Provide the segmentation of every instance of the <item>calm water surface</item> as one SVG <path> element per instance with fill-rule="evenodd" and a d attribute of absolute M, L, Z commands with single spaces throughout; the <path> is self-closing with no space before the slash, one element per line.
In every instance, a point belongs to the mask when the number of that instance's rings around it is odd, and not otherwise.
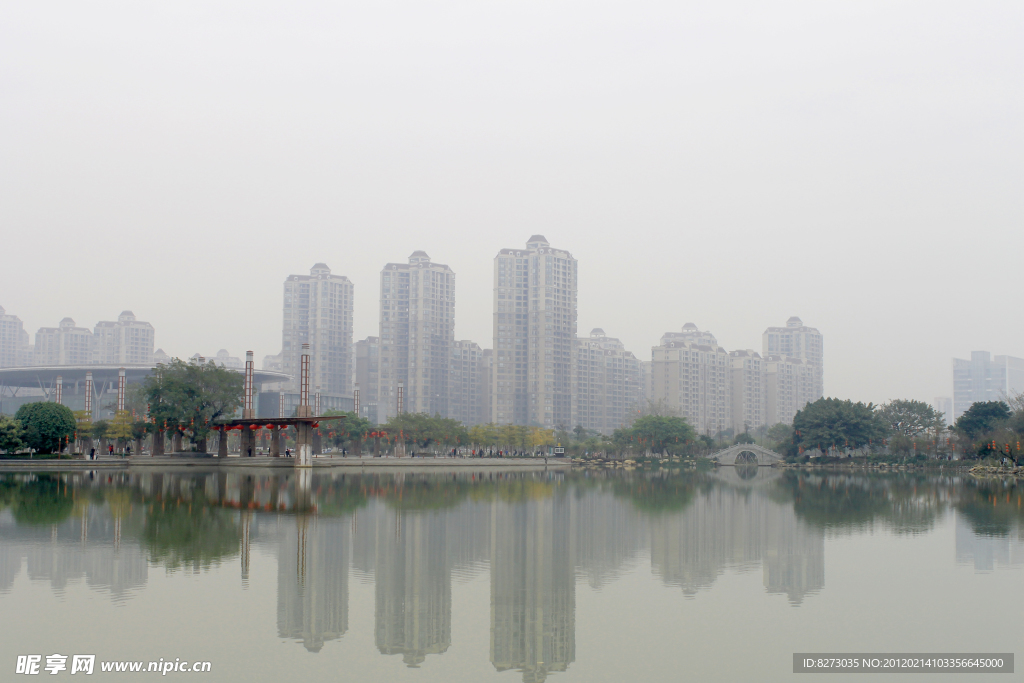
<path fill-rule="evenodd" d="M 775 470 L 723 468 L 717 472 L 489 473 L 374 475 L 224 471 L 0 474 L 0 671 L 13 672 L 17 654 L 97 654 L 97 660 L 209 659 L 214 669 L 204 680 L 233 681 L 331 680 L 472 681 L 722 681 L 829 680 L 833 677 L 791 674 L 792 652 L 1015 652 L 1020 660 L 1024 611 L 1021 486 L 949 476 L 809 474 Z M 946 676 L 946 680 L 1020 680 L 1014 676 Z M 98 679 L 133 676 L 96 673 Z"/>

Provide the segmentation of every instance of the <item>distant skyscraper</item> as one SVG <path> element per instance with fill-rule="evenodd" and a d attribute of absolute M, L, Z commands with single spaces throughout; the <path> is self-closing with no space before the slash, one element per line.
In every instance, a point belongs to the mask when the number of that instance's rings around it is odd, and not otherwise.
<path fill-rule="evenodd" d="M 378 393 L 380 361 L 380 337 L 371 336 L 356 342 L 356 382 L 360 391 L 360 416 L 368 418 L 373 423 L 378 423 Z"/>
<path fill-rule="evenodd" d="M 17 316 L 9 314 L 0 306 L 0 367 L 15 367 L 28 364 L 26 357 L 29 344 L 29 338 L 27 333 L 24 329 L 22 321 Z"/>
<path fill-rule="evenodd" d="M 778 355 L 769 355 L 764 360 L 766 379 L 765 389 L 766 401 L 766 424 L 770 426 L 779 423 L 792 424 L 796 412 L 821 397 L 815 390 L 816 381 L 815 370 L 806 360 Z"/>
<path fill-rule="evenodd" d="M 933 402 L 933 408 L 938 412 L 943 414 L 944 423 L 948 426 L 952 425 L 954 419 L 953 416 L 953 399 L 950 397 L 936 397 Z"/>
<path fill-rule="evenodd" d="M 823 337 L 817 329 L 805 326 L 799 317 L 793 316 L 787 320 L 786 327 L 770 327 L 762 334 L 762 356 L 781 356 L 804 360 L 811 369 L 811 402 L 823 397 Z"/>
<path fill-rule="evenodd" d="M 433 263 L 424 251 L 415 251 L 409 258 L 408 264 L 388 263 L 381 272 L 380 319 L 380 373 L 378 395 L 378 410 L 380 422 L 385 421 L 397 412 L 397 383 L 404 383 L 404 412 L 448 415 L 449 356 L 454 336 L 455 273 L 446 265 Z"/>
<path fill-rule="evenodd" d="M 69 317 L 64 317 L 57 328 L 40 328 L 36 334 L 34 350 L 34 364 L 42 366 L 47 365 L 79 365 L 88 364 L 94 361 L 96 344 L 101 338 L 87 328 L 77 327 L 74 320 Z"/>
<path fill-rule="evenodd" d="M 483 349 L 481 360 L 481 372 L 479 377 L 480 385 L 479 394 L 481 398 L 480 403 L 481 414 L 480 419 L 480 424 L 485 424 L 493 421 L 494 389 L 494 354 L 493 349 Z"/>
<path fill-rule="evenodd" d="M 102 321 L 97 323 L 94 330 L 93 361 L 99 364 L 147 364 L 153 362 L 155 339 L 154 327 L 148 322 L 138 321 L 132 311 L 124 310 L 118 317 L 118 321 Z"/>
<path fill-rule="evenodd" d="M 972 351 L 970 360 L 960 359 L 953 359 L 953 410 L 952 419 L 956 419 L 977 402 L 1004 400 L 1015 393 L 1024 391 L 1024 359 L 1004 355 L 992 357 L 988 351 Z"/>
<path fill-rule="evenodd" d="M 571 424 L 608 435 L 630 421 L 630 412 L 640 406 L 641 386 L 641 363 L 618 339 L 607 337 L 602 329 L 596 328 L 591 331 L 590 336 L 577 338 L 575 353 L 576 370 L 574 384 L 574 417 Z"/>
<path fill-rule="evenodd" d="M 751 349 L 729 352 L 731 379 L 732 413 L 734 434 L 740 434 L 764 426 L 766 419 L 766 366 L 760 355 Z"/>
<path fill-rule="evenodd" d="M 298 394 L 302 345 L 308 342 L 310 358 L 310 391 L 316 391 L 317 386 L 322 394 L 333 396 L 351 396 L 353 285 L 347 277 L 332 275 L 329 267 L 322 263 L 317 263 L 311 268 L 309 276 L 291 275 L 284 281 L 282 356 L 282 370 L 293 377 L 286 390 Z"/>
<path fill-rule="evenodd" d="M 42 327 L 38 329 L 35 335 L 35 342 L 33 346 L 33 365 L 40 366 L 59 365 L 61 328 Z M 87 330 L 90 342 L 92 341 L 92 333 Z M 64 321 L 71 320 L 65 317 Z M 75 325 L 72 320 L 72 327 Z"/>
<path fill-rule="evenodd" d="M 573 346 L 577 331 L 577 262 L 568 251 L 552 249 L 543 236 L 533 235 L 524 249 L 502 249 L 494 260 L 494 312 L 493 326 L 494 352 L 493 421 L 499 424 L 527 424 L 552 428 L 559 427 L 572 428 Z"/>
<path fill-rule="evenodd" d="M 653 365 L 651 360 L 646 360 L 641 362 L 641 406 L 647 406 L 653 399 Z"/>
<path fill-rule="evenodd" d="M 660 345 L 652 349 L 652 381 L 653 399 L 676 411 L 689 422 L 699 434 L 713 436 L 731 427 L 731 364 L 729 355 L 710 332 L 702 332 L 692 323 L 687 323 L 679 333 L 670 332 L 663 335 Z"/>
<path fill-rule="evenodd" d="M 487 370 L 482 349 L 477 343 L 467 340 L 453 342 L 450 361 L 449 400 L 449 417 L 460 421 L 467 426 L 472 426 L 489 420 L 489 416 L 484 416 L 484 407 L 487 402 L 481 392 L 484 387 L 482 376 Z"/>
<path fill-rule="evenodd" d="M 225 349 L 220 349 L 214 357 L 207 360 L 213 360 L 215 364 L 221 367 L 239 369 L 244 369 L 244 362 L 238 357 L 231 356 L 229 352 Z"/>

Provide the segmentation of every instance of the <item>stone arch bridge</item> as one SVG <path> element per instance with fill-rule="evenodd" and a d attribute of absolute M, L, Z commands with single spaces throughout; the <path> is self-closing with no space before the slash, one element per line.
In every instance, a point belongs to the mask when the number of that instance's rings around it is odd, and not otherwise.
<path fill-rule="evenodd" d="M 783 456 L 771 450 L 755 444 L 737 444 L 711 455 L 711 459 L 721 465 L 754 464 L 761 466 L 767 466 L 783 461 Z M 746 458 L 739 457 L 744 453 L 748 454 Z"/>

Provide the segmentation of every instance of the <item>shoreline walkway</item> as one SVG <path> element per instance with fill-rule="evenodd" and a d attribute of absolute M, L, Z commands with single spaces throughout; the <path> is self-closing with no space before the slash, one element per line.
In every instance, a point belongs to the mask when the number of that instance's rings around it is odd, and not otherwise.
<path fill-rule="evenodd" d="M 199 454 L 172 454 L 155 456 L 103 457 L 95 460 L 75 459 L 34 459 L 0 460 L 0 471 L 122 469 L 157 467 L 259 468 L 295 468 L 295 458 L 262 456 L 247 457 L 231 456 L 225 458 Z M 510 457 L 504 458 L 456 457 L 384 457 L 362 456 L 334 457 L 322 455 L 313 457 L 312 464 L 313 469 L 332 468 L 430 470 L 457 469 L 484 469 L 503 468 L 520 470 L 525 469 L 571 469 L 571 460 L 563 457 Z"/>

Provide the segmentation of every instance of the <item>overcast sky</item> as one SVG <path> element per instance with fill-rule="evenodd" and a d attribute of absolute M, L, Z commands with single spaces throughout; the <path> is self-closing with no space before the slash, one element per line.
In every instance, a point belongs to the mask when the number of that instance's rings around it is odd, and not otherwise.
<path fill-rule="evenodd" d="M 156 327 L 156 345 L 175 355 L 280 351 L 282 281 L 322 260 L 355 283 L 355 338 L 376 334 L 380 268 L 421 248 L 457 273 L 456 336 L 491 347 L 491 275 L 494 255 L 538 232 L 579 259 L 579 332 L 601 327 L 645 360 L 662 333 L 690 322 L 713 332 L 726 349 L 760 349 L 762 331 L 796 314 L 825 335 L 825 394 L 869 401 L 950 395 L 950 358 L 978 349 L 1023 357 L 1024 153 L 1024 3 L 1013 1 L 701 2 L 413 1 L 340 2 L 3 0 L 0 4 L 0 306 L 21 317 L 30 334 L 67 316 L 88 327 L 128 309 Z"/>

